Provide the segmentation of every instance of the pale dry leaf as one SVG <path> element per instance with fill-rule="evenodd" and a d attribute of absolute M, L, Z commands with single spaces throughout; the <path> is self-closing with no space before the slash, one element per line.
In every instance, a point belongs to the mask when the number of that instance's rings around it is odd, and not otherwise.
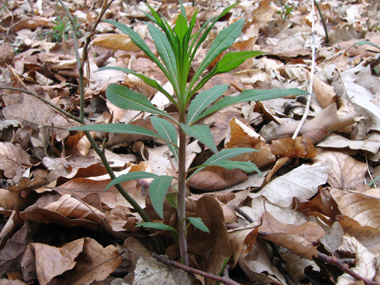
<path fill-rule="evenodd" d="M 75 260 L 82 251 L 83 251 L 84 239 L 78 239 L 67 244 L 60 248 L 40 243 L 32 243 L 31 245 L 34 252 L 35 258 L 37 277 L 40 284 L 46 284 L 50 282 L 53 278 L 59 276 L 65 272 L 65 271 L 70 270 L 75 266 L 76 262 Z"/>
<path fill-rule="evenodd" d="M 76 260 L 76 266 L 70 271 L 57 278 L 57 284 L 91 284 L 95 281 L 103 281 L 113 272 L 119 267 L 122 262 L 122 259 L 118 250 L 114 245 L 109 245 L 105 248 L 95 240 L 88 237 L 84 238 L 83 252 Z"/>
<path fill-rule="evenodd" d="M 0 142 L 0 169 L 4 171 L 4 175 L 9 178 L 13 178 L 17 174 L 20 178 L 24 171 L 28 168 L 32 166 L 29 155 L 20 145 L 7 142 Z"/>
<path fill-rule="evenodd" d="M 318 162 L 311 165 L 304 164 L 291 171 L 290 172 L 275 179 L 265 186 L 257 193 L 252 193 L 249 197 L 254 198 L 259 196 L 263 196 L 272 203 L 282 207 L 287 207 L 291 205 L 293 201 L 293 198 L 297 198 L 301 200 L 305 200 L 310 198 L 316 194 L 319 186 L 326 183 L 331 167 L 331 163 L 326 160 L 324 161 Z"/>
<path fill-rule="evenodd" d="M 238 262 L 242 253 L 244 252 L 248 253 L 252 248 L 256 241 L 257 237 L 258 229 L 258 225 L 253 225 L 251 224 L 247 226 L 240 229 L 234 230 L 229 230 L 228 234 L 231 244 L 233 254 L 232 259 L 232 263 L 231 267 L 234 268 Z"/>
<path fill-rule="evenodd" d="M 321 238 L 320 242 L 321 242 L 328 251 L 332 254 L 336 253 L 335 252 L 342 243 L 343 236 L 345 232 L 344 232 L 342 227 L 340 223 L 336 222 L 335 221 L 331 227 L 322 224 L 322 228 L 323 226 L 325 231 L 325 236 Z"/>
<path fill-rule="evenodd" d="M 351 237 L 343 236 L 343 242 L 339 249 L 341 251 L 346 253 L 350 255 L 355 255 L 355 267 L 351 268 L 351 270 L 363 277 L 372 280 L 376 273 L 376 256 L 370 252 L 361 244 L 357 241 L 355 237 Z M 340 285 L 351 284 L 356 281 L 351 275 L 345 273 L 339 277 L 336 284 Z"/>
<path fill-rule="evenodd" d="M 317 99 L 322 108 L 325 108 L 334 103 L 337 101 L 337 96 L 334 90 L 333 86 L 328 85 L 317 77 L 315 77 L 313 83 L 313 89 L 315 93 Z"/>
<path fill-rule="evenodd" d="M 380 141 L 375 138 L 377 137 L 371 136 L 362 141 L 360 140 L 351 140 L 340 135 L 336 134 L 331 134 L 322 141 L 318 143 L 318 147 L 332 148 L 337 149 L 341 149 L 348 148 L 352 150 L 360 150 L 368 152 L 373 155 L 377 155 L 380 150 Z"/>
<path fill-rule="evenodd" d="M 286 279 L 278 269 L 271 261 L 271 254 L 269 250 L 266 242 L 262 240 L 257 240 L 251 251 L 247 254 L 241 255 L 239 261 L 239 265 L 244 272 L 247 276 L 252 282 L 257 282 L 260 284 L 287 284 Z"/>
<path fill-rule="evenodd" d="M 152 257 L 146 259 L 142 258 L 138 258 L 134 272 L 135 278 L 134 276 L 133 284 L 140 285 L 157 284 L 178 285 L 184 285 L 193 284 L 194 282 L 193 278 L 191 278 L 189 274 L 179 269 L 174 268 L 166 265 L 160 262 Z"/>
<path fill-rule="evenodd" d="M 339 152 L 326 151 L 318 155 L 317 160 L 329 160 L 332 162 L 332 166 L 331 171 L 327 180 L 331 187 L 347 189 L 356 189 L 356 186 L 363 183 L 365 175 L 367 171 L 367 165 L 364 163 L 357 160 L 346 154 Z"/>

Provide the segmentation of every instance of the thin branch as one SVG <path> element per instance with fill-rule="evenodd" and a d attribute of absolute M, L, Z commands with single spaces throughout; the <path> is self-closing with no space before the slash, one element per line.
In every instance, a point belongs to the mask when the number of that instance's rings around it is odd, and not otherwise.
<path fill-rule="evenodd" d="M 312 64 L 310 74 L 310 80 L 309 91 L 310 95 L 308 95 L 307 102 L 305 108 L 305 110 L 300 122 L 295 131 L 292 137 L 292 139 L 296 139 L 306 120 L 310 109 L 311 99 L 311 94 L 313 94 L 313 84 L 314 80 L 315 64 L 315 45 L 316 47 L 315 38 L 315 21 L 314 4 L 314 0 L 312 0 L 312 7 L 311 11 L 312 19 L 312 28 L 311 39 L 312 59 Z"/>
<path fill-rule="evenodd" d="M 196 269 L 183 264 L 169 259 L 163 256 L 153 253 L 153 257 L 154 257 L 161 262 L 165 264 L 182 270 L 189 273 L 199 275 L 216 281 L 224 284 L 231 285 L 239 285 L 239 283 L 238 283 L 226 276 L 222 277 Z"/>
<path fill-rule="evenodd" d="M 380 283 L 375 281 L 370 280 L 361 276 L 355 272 L 350 269 L 347 265 L 341 262 L 341 260 L 337 259 L 338 258 L 328 256 L 322 253 L 318 253 L 317 259 L 323 262 L 328 263 L 333 265 L 342 271 L 348 274 L 354 278 L 362 281 L 366 284 L 371 285 L 379 285 Z"/>

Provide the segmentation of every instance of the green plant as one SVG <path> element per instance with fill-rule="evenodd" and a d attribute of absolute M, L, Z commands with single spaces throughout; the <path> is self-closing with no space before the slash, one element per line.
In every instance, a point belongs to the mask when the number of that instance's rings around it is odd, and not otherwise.
<path fill-rule="evenodd" d="M 60 16 L 57 16 L 55 21 L 53 21 L 54 26 L 51 31 L 44 33 L 45 36 L 50 36 L 50 40 L 53 42 L 61 43 L 67 40 L 67 36 L 70 29 L 73 30 L 77 31 L 77 36 L 81 36 L 80 35 L 79 29 L 80 23 L 77 18 L 74 18 L 75 29 L 71 29 L 71 24 L 67 17 L 65 15 L 62 19 Z"/>
<path fill-rule="evenodd" d="M 294 7 L 290 5 L 286 4 L 288 3 L 282 4 L 280 2 L 277 4 L 281 7 L 281 11 L 277 11 L 277 13 L 281 15 L 281 19 L 284 21 L 286 20 L 294 9 Z"/>
<path fill-rule="evenodd" d="M 236 155 L 257 151 L 251 148 L 240 148 L 226 149 L 218 151 L 209 128 L 205 125 L 196 124 L 201 119 L 225 107 L 241 102 L 265 100 L 291 95 L 309 94 L 299 89 L 279 90 L 245 90 L 237 96 L 228 96 L 221 98 L 228 89 L 228 85 L 217 85 L 207 90 L 202 90 L 203 86 L 215 75 L 232 71 L 249 58 L 264 54 L 258 51 L 227 52 L 211 71 L 206 70 L 212 62 L 232 45 L 241 32 L 245 20 L 239 20 L 222 30 L 213 41 L 205 57 L 193 76 L 189 78 L 191 65 L 200 47 L 217 21 L 237 4 L 232 5 L 227 8 L 218 16 L 210 19 L 203 25 L 199 31 L 193 34 L 197 13 L 196 11 L 190 21 L 187 21 L 185 9 L 181 3 L 181 12 L 176 21 L 173 29 L 166 20 L 148 5 L 152 15 L 145 14 L 155 25 L 148 23 L 149 32 L 155 44 L 159 58 L 155 54 L 138 34 L 127 26 L 112 20 L 105 20 L 128 35 L 131 39 L 151 60 L 155 62 L 173 86 L 174 94 L 170 94 L 155 80 L 126 68 L 108 67 L 102 69 L 111 69 L 124 71 L 140 78 L 146 83 L 160 91 L 171 101 L 178 111 L 179 115 L 178 120 L 166 112 L 155 107 L 143 94 L 135 92 L 124 86 L 116 84 L 110 84 L 106 91 L 107 98 L 114 104 L 121 108 L 147 112 L 152 114 L 150 120 L 156 132 L 134 125 L 117 124 L 95 125 L 89 125 L 75 128 L 74 130 L 96 131 L 145 135 L 165 141 L 178 163 L 178 176 L 158 176 L 152 173 L 142 172 L 132 172 L 113 179 L 107 188 L 122 182 L 138 179 L 153 178 L 149 188 L 149 194 L 154 208 L 158 215 L 163 219 L 163 205 L 165 198 L 178 210 L 178 223 L 176 229 L 163 223 L 144 223 L 140 225 L 156 229 L 172 231 L 174 237 L 178 240 L 182 262 L 188 265 L 186 230 L 188 226 L 192 225 L 198 229 L 207 232 L 207 228 L 199 218 L 185 217 L 185 203 L 186 183 L 189 178 L 208 166 L 218 166 L 230 169 L 238 168 L 248 172 L 259 171 L 255 165 L 248 161 L 234 161 L 228 160 Z M 188 170 L 185 165 L 187 136 L 197 139 L 215 153 L 201 165 Z M 174 179 L 177 179 L 176 199 L 166 194 Z"/>

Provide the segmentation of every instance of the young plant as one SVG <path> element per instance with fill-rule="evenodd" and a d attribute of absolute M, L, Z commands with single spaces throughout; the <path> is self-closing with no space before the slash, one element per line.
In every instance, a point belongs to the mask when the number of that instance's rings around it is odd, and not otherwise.
<path fill-rule="evenodd" d="M 44 33 L 44 35 L 49 35 L 52 42 L 60 43 L 66 41 L 69 30 L 73 30 L 78 31 L 78 28 L 80 24 L 77 18 L 74 18 L 75 22 L 75 29 L 71 29 L 71 24 L 66 16 L 62 18 L 59 16 L 57 16 L 55 21 L 53 21 L 54 26 L 50 32 Z M 79 31 L 77 35 L 78 36 L 80 36 Z"/>
<path fill-rule="evenodd" d="M 206 91 L 201 88 L 214 76 L 221 73 L 227 73 L 241 65 L 246 59 L 263 54 L 259 51 L 226 52 L 222 58 L 211 70 L 206 70 L 212 62 L 232 45 L 241 32 L 245 20 L 239 20 L 227 27 L 219 33 L 210 46 L 208 52 L 193 76 L 189 78 L 190 69 L 197 52 L 204 42 L 215 23 L 237 4 L 232 5 L 225 9 L 219 16 L 209 19 L 198 32 L 193 33 L 197 15 L 196 11 L 188 23 L 184 6 L 181 3 L 181 11 L 173 28 L 166 20 L 148 5 L 152 15 L 145 14 L 154 24 L 148 23 L 149 32 L 155 44 L 159 58 L 154 53 L 137 33 L 127 26 L 112 20 L 105 20 L 128 35 L 131 39 L 163 72 L 173 87 L 175 93 L 171 94 L 162 87 L 160 83 L 153 79 L 126 68 L 114 67 L 108 67 L 102 68 L 125 71 L 138 77 L 148 84 L 164 94 L 176 108 L 179 114 L 178 120 L 166 112 L 155 107 L 143 94 L 135 92 L 124 86 L 116 84 L 110 84 L 106 91 L 106 96 L 112 103 L 121 108 L 152 113 L 150 120 L 156 132 L 135 125 L 113 124 L 84 126 L 75 128 L 77 130 L 96 131 L 144 135 L 164 140 L 178 163 L 178 176 L 159 176 L 152 173 L 142 172 L 132 172 L 118 177 L 109 184 L 107 188 L 119 183 L 136 179 L 153 178 L 149 188 L 149 194 L 154 208 L 158 215 L 163 219 L 163 205 L 165 198 L 177 205 L 178 215 L 178 223 L 176 229 L 160 223 L 142 223 L 147 227 L 172 231 L 174 236 L 178 236 L 180 251 L 182 262 L 188 265 L 186 230 L 187 226 L 191 224 L 198 229 L 207 232 L 207 228 L 199 218 L 185 217 L 185 204 L 186 184 L 189 178 L 208 166 L 218 166 L 228 169 L 241 169 L 247 172 L 259 171 L 255 165 L 248 161 L 234 161 L 228 160 L 240 154 L 257 151 L 251 148 L 238 148 L 219 150 L 215 144 L 209 128 L 205 125 L 196 124 L 203 118 L 223 108 L 241 102 L 265 100 L 291 95 L 307 94 L 307 92 L 298 89 L 280 90 L 245 90 L 236 96 L 228 96 L 221 98 L 228 89 L 228 85 L 216 85 Z M 197 139 L 215 153 L 201 165 L 189 170 L 185 169 L 187 136 Z M 172 184 L 173 178 L 177 180 L 177 201 L 166 193 Z"/>

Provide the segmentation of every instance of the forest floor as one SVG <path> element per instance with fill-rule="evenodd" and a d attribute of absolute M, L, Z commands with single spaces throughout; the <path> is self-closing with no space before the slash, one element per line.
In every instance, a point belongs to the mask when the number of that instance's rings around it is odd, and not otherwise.
<path fill-rule="evenodd" d="M 227 284 L 355 284 L 380 284 L 380 181 L 376 180 L 380 175 L 380 4 L 370 0 L 318 1 L 318 7 L 310 0 L 242 1 L 217 23 L 195 59 L 194 68 L 199 66 L 212 41 L 222 29 L 239 19 L 245 19 L 243 30 L 230 51 L 265 51 L 264 55 L 247 60 L 232 72 L 218 75 L 205 85 L 204 90 L 219 84 L 230 84 L 225 96 L 233 96 L 246 89 L 298 88 L 312 92 L 311 96 L 296 96 L 234 105 L 203 119 L 201 123 L 209 126 L 218 149 L 248 147 L 259 150 L 238 158 L 256 163 L 262 174 L 208 167 L 190 180 L 187 207 L 188 214 L 201 218 L 211 233 L 191 229 L 188 233 L 190 264 L 189 273 L 165 264 L 151 256 L 158 252 L 151 234 L 145 228 L 135 227 L 143 220 L 114 187 L 103 191 L 110 180 L 106 169 L 82 132 L 67 130 L 79 125 L 72 117 L 80 115 L 80 82 L 71 26 L 65 11 L 58 1 L 9 0 L 0 5 L 0 94 L 1 110 L 0 133 L 0 284 L 214 284 L 215 280 L 191 273 L 193 268 L 218 276 L 227 260 L 223 275 Z M 100 67 L 113 66 L 128 68 L 157 80 L 168 91 L 170 85 L 157 66 L 138 49 L 129 39 L 108 23 L 97 22 L 103 6 L 105 12 L 102 19 L 112 19 L 127 25 L 137 32 L 152 50 L 156 50 L 146 25 L 149 20 L 142 11 L 149 13 L 144 1 L 69 0 L 64 2 L 77 22 L 78 51 L 84 62 L 85 85 L 84 108 L 86 123 L 130 123 L 152 129 L 148 113 L 120 109 L 106 99 L 105 90 L 110 83 L 119 83 L 145 95 L 156 107 L 173 113 L 173 107 L 164 96 L 135 76 L 114 70 L 97 71 Z M 175 175 L 176 171 L 166 145 L 145 136 L 92 132 L 93 136 L 102 148 L 116 175 L 139 170 L 161 175 Z M 128 181 L 122 185 L 152 219 L 175 227 L 176 211 L 167 202 L 164 206 L 164 220 L 155 213 L 144 182 Z M 196 28 L 235 2 L 229 0 L 211 1 L 196 1 L 194 6 L 185 2 L 186 14 L 191 17 L 198 8 Z M 209 157 L 211 150 L 194 139 L 187 147 L 188 166 L 198 166 Z M 173 25 L 181 8 L 176 1 L 149 1 L 149 4 Z M 155 235 L 164 241 L 168 259 L 179 261 L 178 246 L 170 233 L 162 231 Z M 304 113 L 307 121 L 300 125 Z"/>

